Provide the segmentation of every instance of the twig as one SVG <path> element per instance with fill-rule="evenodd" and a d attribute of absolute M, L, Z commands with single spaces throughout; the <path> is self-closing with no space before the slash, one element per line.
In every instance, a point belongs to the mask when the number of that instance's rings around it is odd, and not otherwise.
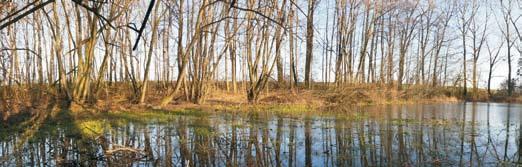
<path fill-rule="evenodd" d="M 145 28 L 147 21 L 154 6 L 155 0 L 151 0 L 148 8 L 144 19 L 143 18 L 142 24 L 138 32 L 138 37 L 137 35 L 136 41 L 133 47 L 133 50 L 136 50 L 140 39 Z M 133 27 L 132 29 L 136 31 Z"/>
<path fill-rule="evenodd" d="M 33 8 L 32 8 L 24 13 L 5 23 L 1 25 L 0 26 L 0 30 L 1 30 L 7 27 L 12 24 L 16 23 L 19 20 L 30 14 L 31 14 L 38 10 L 55 1 L 56 0 L 51 0 L 47 1 L 38 5 Z M 7 19 L 8 17 L 3 19 L 2 20 L 2 21 Z M 17 12 L 14 13 L 18 13 L 18 10 Z"/>

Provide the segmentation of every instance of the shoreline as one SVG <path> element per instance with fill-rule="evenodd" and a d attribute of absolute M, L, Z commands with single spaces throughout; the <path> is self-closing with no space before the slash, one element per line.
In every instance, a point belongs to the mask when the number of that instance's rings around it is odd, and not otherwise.
<path fill-rule="evenodd" d="M 51 105 L 56 105 L 62 108 L 78 111 L 83 110 L 89 110 L 93 112 L 111 112 L 124 111 L 133 112 L 133 110 L 167 110 L 174 111 L 178 110 L 229 111 L 239 111 L 243 112 L 261 110 L 279 110 L 287 112 L 298 112 L 302 110 L 322 110 L 337 106 L 363 106 L 386 105 L 421 104 L 437 104 L 466 102 L 490 102 L 522 104 L 522 97 L 518 96 L 509 98 L 503 97 L 488 97 L 485 90 L 479 90 L 479 94 L 474 97 L 477 99 L 459 97 L 460 93 L 458 88 L 444 87 L 435 88 L 425 87 L 410 87 L 400 91 L 372 85 L 365 85 L 367 86 L 347 87 L 339 89 L 325 88 L 317 88 L 313 90 L 301 89 L 296 89 L 292 90 L 283 88 L 268 89 L 261 94 L 261 97 L 257 103 L 249 103 L 245 93 L 235 93 L 217 88 L 211 93 L 207 94 L 203 103 L 199 104 L 195 104 L 179 96 L 172 102 L 164 106 L 157 105 L 163 96 L 160 91 L 150 91 L 149 99 L 143 104 L 135 104 L 124 91 L 119 92 L 113 91 L 109 91 L 106 96 L 90 103 L 80 104 L 74 102 L 70 103 L 54 98 L 49 94 L 35 94 L 36 98 L 29 95 L 26 99 L 20 99 L 20 102 L 4 105 L 6 101 L 0 101 L 0 107 L 0 116 L 6 111 L 10 111 L 16 113 L 29 110 L 35 111 L 40 110 L 46 110 Z"/>

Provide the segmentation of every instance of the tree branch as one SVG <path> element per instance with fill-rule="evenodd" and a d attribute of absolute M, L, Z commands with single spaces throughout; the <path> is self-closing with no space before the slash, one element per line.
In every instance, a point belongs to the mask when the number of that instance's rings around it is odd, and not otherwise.
<path fill-rule="evenodd" d="M 12 24 L 16 23 L 19 20 L 30 14 L 31 14 L 42 8 L 51 3 L 55 2 L 55 0 L 49 0 L 34 7 L 24 13 L 23 13 L 18 16 L 17 16 L 13 19 L 1 25 L 0 26 L 0 30 L 1 30 L 7 27 Z M 13 15 L 11 15 L 6 18 L 2 19 L 2 21 L 8 19 L 9 17 L 13 17 Z M 15 14 L 19 12 L 18 10 Z M 25 7 L 24 8 L 25 10 Z"/>
<path fill-rule="evenodd" d="M 133 47 L 133 50 L 136 50 L 140 39 L 145 28 L 147 21 L 154 6 L 155 0 L 151 0 L 148 8 L 144 19 L 143 18 L 142 24 L 138 32 L 138 37 L 137 35 L 136 41 Z"/>

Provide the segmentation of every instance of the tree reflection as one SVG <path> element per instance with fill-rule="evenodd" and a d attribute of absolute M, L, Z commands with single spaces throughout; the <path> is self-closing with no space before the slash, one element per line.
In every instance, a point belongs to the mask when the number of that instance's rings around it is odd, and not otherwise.
<path fill-rule="evenodd" d="M 26 120 L 41 121 L 39 126 L 28 124 L 19 132 L 0 136 L 0 166 L 68 166 L 190 166 L 423 166 L 427 165 L 442 166 L 488 166 L 503 165 L 512 166 L 521 163 L 521 139 L 520 118 L 512 117 L 519 106 L 502 106 L 494 104 L 472 104 L 441 106 L 389 106 L 361 108 L 357 111 L 342 113 L 291 115 L 272 113 L 219 113 L 192 116 L 180 115 L 169 116 L 168 120 L 159 122 L 164 116 L 147 120 L 117 114 L 106 117 L 76 120 L 71 123 L 62 120 L 73 119 L 67 111 L 59 111 L 44 118 L 34 115 Z M 0 131 L 18 131 L 14 128 Z"/>

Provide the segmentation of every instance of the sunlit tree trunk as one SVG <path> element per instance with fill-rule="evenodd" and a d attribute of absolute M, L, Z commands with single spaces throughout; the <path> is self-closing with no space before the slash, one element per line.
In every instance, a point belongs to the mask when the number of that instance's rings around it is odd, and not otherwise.
<path fill-rule="evenodd" d="M 397 89 L 401 90 L 403 86 L 403 84 L 402 86 L 404 80 L 406 69 L 405 69 L 407 53 L 411 44 L 412 40 L 414 36 L 414 31 L 417 24 L 417 18 L 418 18 L 415 14 L 416 9 L 420 2 L 416 2 L 413 7 L 409 7 L 403 11 L 402 11 L 405 15 L 405 19 L 401 20 L 402 24 L 400 25 L 398 29 L 399 41 L 399 57 L 397 85 Z M 399 19 L 400 13 L 398 16 L 397 14 L 397 19 Z"/>
<path fill-rule="evenodd" d="M 161 100 L 160 105 L 160 106 L 164 106 L 171 102 L 176 94 L 178 92 L 182 85 L 181 85 L 184 80 L 185 80 L 187 71 L 187 67 L 189 58 L 188 53 L 197 42 L 200 38 L 201 34 L 201 30 L 203 25 L 201 23 L 203 19 L 202 17 L 205 16 L 206 9 L 207 5 L 207 1 L 205 0 L 201 2 L 201 6 L 199 10 L 197 15 L 195 25 L 194 23 L 195 28 L 192 35 L 192 38 L 186 40 L 189 40 L 187 46 L 185 46 L 185 50 L 184 50 L 182 55 L 177 55 L 182 57 L 180 68 L 178 75 L 174 88 L 171 90 L 169 90 L 168 94 Z"/>
<path fill-rule="evenodd" d="M 230 43 L 231 43 L 230 46 L 229 50 L 230 54 L 231 74 L 231 78 L 232 90 L 235 94 L 236 93 L 238 88 L 237 87 L 237 73 L 236 75 L 237 69 L 237 58 L 236 60 L 237 54 L 237 39 L 236 35 L 232 35 Z M 237 32 L 239 29 L 238 19 L 233 19 L 232 27 L 233 31 L 233 32 Z M 231 13 L 232 13 L 232 17 L 238 17 L 238 15 L 239 13 L 237 9 L 233 9 Z"/>
<path fill-rule="evenodd" d="M 483 44 L 485 43 L 486 37 L 487 36 L 486 32 L 488 25 L 488 19 L 489 15 L 487 11 L 486 14 L 486 18 L 485 18 L 483 26 L 480 26 L 477 22 L 476 18 L 474 16 L 471 20 L 470 29 L 472 41 L 472 46 L 473 46 L 472 50 L 473 64 L 472 80 L 473 88 L 473 96 L 475 99 L 478 95 L 478 82 L 477 69 L 479 58 L 482 48 Z M 478 5 L 474 5 L 474 9 L 478 10 Z"/>
<path fill-rule="evenodd" d="M 294 17 L 295 11 L 292 6 L 291 8 L 290 6 L 290 12 L 288 18 L 288 23 L 289 34 L 288 32 L 289 38 L 289 72 L 290 76 L 289 80 L 290 86 L 292 90 L 296 87 L 298 82 L 297 75 L 297 71 L 295 63 L 295 54 L 294 27 L 295 29 L 293 22 L 294 24 Z"/>
<path fill-rule="evenodd" d="M 58 66 L 59 76 L 60 89 L 64 94 L 67 101 L 72 100 L 72 98 L 70 94 L 66 76 L 65 71 L 64 65 L 62 59 L 62 44 L 62 36 L 59 25 L 59 21 L 57 5 L 55 2 L 53 5 L 53 9 L 54 29 L 53 36 L 54 38 L 53 43 L 54 53 L 56 57 Z"/>
<path fill-rule="evenodd" d="M 308 0 L 308 8 L 307 15 L 306 20 L 307 18 L 306 27 L 306 52 L 305 73 L 305 83 L 308 88 L 311 88 L 312 77 L 311 72 L 313 58 L 313 54 L 314 40 L 313 42 L 314 34 L 314 14 L 316 7 L 318 1 L 314 0 Z"/>
<path fill-rule="evenodd" d="M 141 84 L 141 88 L 139 102 L 141 104 L 145 102 L 146 95 L 147 91 L 149 75 L 150 68 L 150 64 L 152 60 L 153 53 L 158 39 L 157 34 L 158 30 L 158 26 L 161 19 L 161 16 L 158 15 L 158 10 L 160 2 L 157 2 L 154 10 L 154 14 L 151 24 L 152 22 L 152 29 L 151 40 L 147 57 L 146 56 L 146 61 L 144 73 L 143 83 Z"/>
<path fill-rule="evenodd" d="M 442 17 L 442 20 L 440 24 L 441 24 L 437 29 L 435 35 L 435 44 L 434 49 L 435 47 L 434 56 L 434 62 L 433 71 L 432 82 L 432 86 L 436 87 L 439 83 L 437 69 L 438 69 L 439 57 L 440 57 L 442 48 L 446 38 L 446 34 L 449 23 L 453 16 L 453 12 L 452 11 L 448 11 L 440 17 Z M 440 26 L 442 26 L 442 28 L 440 28 Z"/>

